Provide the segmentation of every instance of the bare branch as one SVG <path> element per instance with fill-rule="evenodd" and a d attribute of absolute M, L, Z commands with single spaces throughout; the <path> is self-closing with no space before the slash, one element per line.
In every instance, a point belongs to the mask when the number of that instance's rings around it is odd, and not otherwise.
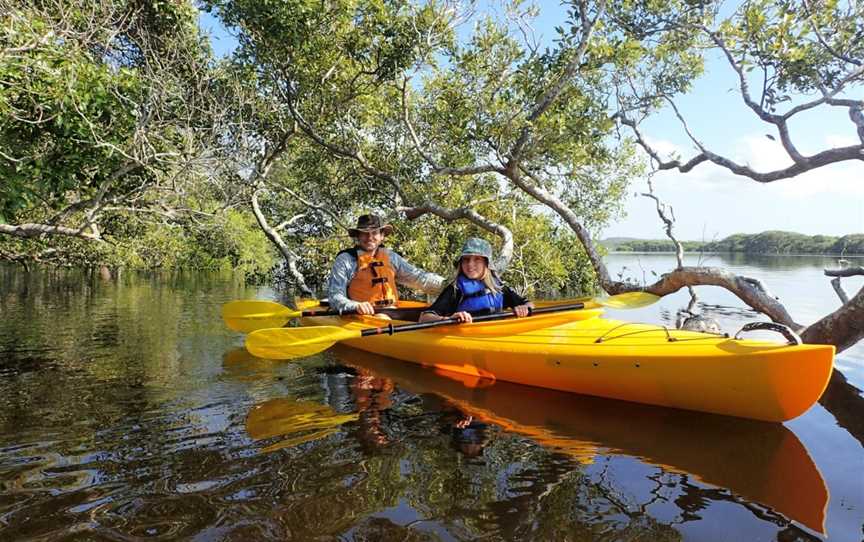
<path fill-rule="evenodd" d="M 432 213 L 450 222 L 461 219 L 467 220 L 487 231 L 497 235 L 502 238 L 503 244 L 497 259 L 491 265 L 497 272 L 504 272 L 512 260 L 514 243 L 512 232 L 506 226 L 494 222 L 470 208 L 446 208 L 427 201 L 420 206 L 406 207 L 397 207 L 395 211 L 404 213 L 409 220 L 413 220 L 428 213 Z"/>
<path fill-rule="evenodd" d="M 678 265 L 677 269 L 684 269 L 683 255 L 684 251 L 683 245 L 676 238 L 673 231 L 675 219 L 672 207 L 666 204 L 661 202 L 654 192 L 653 184 L 650 177 L 647 181 L 649 189 L 648 193 L 641 194 L 655 201 L 656 210 L 659 217 L 665 226 L 666 234 L 674 244 L 676 251 L 676 258 Z M 688 305 L 687 312 L 692 315 L 697 303 L 697 296 L 693 286 L 687 286 L 691 299 Z M 667 214 L 667 208 L 670 213 Z"/>
<path fill-rule="evenodd" d="M 854 267 L 844 267 L 840 269 L 836 269 L 830 270 L 828 269 L 824 270 L 824 275 L 832 277 L 848 277 L 864 275 L 864 267 L 860 266 Z"/>
<path fill-rule="evenodd" d="M 409 118 L 407 98 L 407 83 L 408 79 L 406 77 L 401 85 L 402 95 L 402 119 L 410 135 L 416 150 L 432 169 L 433 173 L 441 175 L 466 176 L 485 173 L 502 171 L 502 168 L 487 164 L 458 168 L 441 166 L 424 150 L 422 145 Z"/>
<path fill-rule="evenodd" d="M 836 346 L 837 350 L 841 351 L 852 346 L 864 338 L 864 327 L 860 324 L 864 319 L 864 287 L 857 294 L 846 302 L 836 311 L 824 317 L 804 330 L 801 334 L 802 339 L 807 343 L 818 344 L 832 344 Z"/>
<path fill-rule="evenodd" d="M 286 187 L 281 187 L 279 188 L 307 207 L 311 208 L 326 214 L 332 218 L 336 224 L 340 226 L 343 229 L 348 229 L 348 227 L 342 220 L 340 216 L 327 206 L 316 204 L 304 198 L 292 190 Z"/>
<path fill-rule="evenodd" d="M 512 169 L 519 163 L 522 153 L 529 142 L 532 130 L 532 123 L 548 110 L 568 85 L 581 65 L 597 22 L 605 11 L 606 5 L 606 0 L 600 0 L 596 6 L 597 13 L 593 21 L 589 16 L 589 3 L 585 0 L 578 0 L 581 19 L 581 33 L 580 40 L 570 60 L 556 82 L 547 89 L 538 100 L 533 109 L 527 116 L 528 123 L 523 128 L 518 139 L 510 150 L 508 168 Z"/>
<path fill-rule="evenodd" d="M 78 238 L 90 241 L 103 242 L 105 241 L 97 234 L 85 232 L 88 225 L 78 229 L 62 226 L 32 223 L 26 223 L 17 225 L 7 224 L 0 224 L 0 233 L 22 238 L 37 238 L 46 235 L 58 235 Z"/>
<path fill-rule="evenodd" d="M 833 288 L 837 294 L 840 299 L 842 304 L 845 304 L 849 302 L 849 298 L 842 286 L 840 277 L 834 277 L 830 282 Z"/>
<path fill-rule="evenodd" d="M 254 215 L 260 227 L 267 237 L 279 250 L 285 260 L 292 277 L 304 295 L 313 295 L 313 293 L 306 283 L 302 274 L 297 267 L 298 256 L 290 249 L 276 230 L 270 226 L 261 209 L 258 198 L 262 190 L 258 189 L 253 192 L 251 199 L 251 203 Z"/>

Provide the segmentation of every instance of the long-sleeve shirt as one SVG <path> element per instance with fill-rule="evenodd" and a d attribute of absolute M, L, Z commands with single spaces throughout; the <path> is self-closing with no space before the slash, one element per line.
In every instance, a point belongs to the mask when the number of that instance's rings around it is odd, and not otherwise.
<path fill-rule="evenodd" d="M 330 306 L 333 310 L 349 312 L 355 310 L 360 302 L 350 300 L 347 296 L 348 285 L 356 273 L 357 269 L 357 261 L 350 253 L 341 253 L 336 258 L 331 269 L 327 287 Z M 377 250 L 386 250 L 389 261 L 395 272 L 397 284 L 404 285 L 431 295 L 440 291 L 446 279 L 438 275 L 418 268 L 409 263 L 397 253 L 385 247 L 381 247 Z M 358 247 L 357 252 L 360 256 L 366 253 Z"/>

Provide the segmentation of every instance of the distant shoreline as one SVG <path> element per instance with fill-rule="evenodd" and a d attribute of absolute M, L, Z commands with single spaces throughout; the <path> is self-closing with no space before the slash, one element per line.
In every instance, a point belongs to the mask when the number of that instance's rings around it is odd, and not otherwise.
<path fill-rule="evenodd" d="M 818 235 L 810 236 L 792 232 L 768 231 L 757 234 L 735 234 L 718 241 L 681 241 L 685 252 L 709 254 L 789 255 L 843 257 L 864 256 L 864 234 L 851 234 L 840 237 Z M 611 253 L 675 253 L 677 246 L 669 239 L 642 239 L 618 237 L 605 239 L 599 242 Z"/>
<path fill-rule="evenodd" d="M 709 255 L 737 255 L 760 256 L 804 257 L 811 257 L 815 256 L 839 259 L 849 258 L 858 259 L 864 258 L 864 254 L 843 254 L 845 255 L 826 253 L 770 253 L 748 252 L 713 251 L 685 250 L 684 255 L 698 254 Z M 626 250 L 622 251 L 614 250 L 609 250 L 608 254 L 624 255 L 628 254 L 643 255 L 657 254 L 670 255 L 676 254 L 676 251 L 638 251 Z"/>

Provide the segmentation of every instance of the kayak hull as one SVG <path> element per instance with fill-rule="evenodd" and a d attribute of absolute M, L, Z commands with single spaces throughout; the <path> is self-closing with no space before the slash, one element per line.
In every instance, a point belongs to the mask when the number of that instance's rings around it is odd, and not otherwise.
<path fill-rule="evenodd" d="M 765 341 L 731 339 L 712 335 L 598 318 L 600 311 L 582 311 L 581 320 L 553 324 L 549 327 L 520 330 L 518 325 L 533 318 L 504 321 L 496 333 L 496 322 L 435 328 L 404 333 L 347 340 L 344 344 L 370 352 L 472 377 L 499 380 L 575 393 L 774 422 L 782 422 L 799 416 L 818 400 L 828 383 L 833 366 L 834 347 L 829 345 L 789 345 Z M 303 319 L 304 325 L 331 325 L 354 329 L 381 326 L 381 321 L 373 318 L 315 317 Z"/>

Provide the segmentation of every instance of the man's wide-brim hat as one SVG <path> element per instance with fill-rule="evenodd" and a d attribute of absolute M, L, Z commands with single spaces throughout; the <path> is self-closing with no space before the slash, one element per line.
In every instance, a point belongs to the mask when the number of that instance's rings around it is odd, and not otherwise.
<path fill-rule="evenodd" d="M 367 232 L 379 230 L 386 235 L 392 233 L 393 227 L 389 224 L 384 224 L 379 216 L 372 214 L 368 214 L 359 216 L 356 228 L 349 228 L 348 232 L 351 237 L 357 237 L 362 232 Z"/>

